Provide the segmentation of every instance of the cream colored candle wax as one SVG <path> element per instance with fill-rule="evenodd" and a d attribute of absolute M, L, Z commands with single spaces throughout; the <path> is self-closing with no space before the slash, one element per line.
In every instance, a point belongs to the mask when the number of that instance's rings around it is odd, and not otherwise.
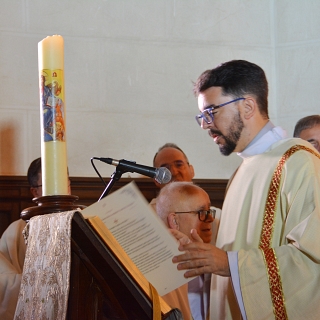
<path fill-rule="evenodd" d="M 42 174 L 42 184 L 43 196 L 50 195 L 64 195 L 69 194 L 68 182 L 67 159 L 66 136 L 66 121 L 64 75 L 64 44 L 63 37 L 58 35 L 55 35 L 47 37 L 38 43 L 38 57 L 39 75 L 40 97 L 41 140 Z"/>

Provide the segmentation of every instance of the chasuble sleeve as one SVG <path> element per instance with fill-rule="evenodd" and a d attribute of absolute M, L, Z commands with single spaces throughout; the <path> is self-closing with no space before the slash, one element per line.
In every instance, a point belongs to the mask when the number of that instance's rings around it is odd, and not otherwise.
<path fill-rule="evenodd" d="M 248 319 L 273 319 L 275 310 L 282 307 L 277 303 L 282 303 L 288 319 L 318 319 L 320 312 L 320 292 L 319 287 L 320 277 L 320 159 L 301 151 L 301 154 L 294 155 L 285 168 L 281 183 L 280 193 L 277 199 L 277 206 L 273 228 L 271 249 L 273 257 L 272 263 L 268 263 L 269 255 L 265 255 L 260 249 L 240 250 L 238 255 L 239 261 L 240 286 Z"/>

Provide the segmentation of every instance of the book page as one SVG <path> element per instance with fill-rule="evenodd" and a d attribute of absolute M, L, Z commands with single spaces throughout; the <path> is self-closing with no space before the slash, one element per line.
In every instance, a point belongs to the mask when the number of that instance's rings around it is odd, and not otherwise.
<path fill-rule="evenodd" d="M 127 254 L 145 277 L 156 289 L 161 297 L 191 280 L 193 278 L 185 279 L 183 275 L 185 271 L 178 271 L 176 265 L 172 263 L 173 256 L 181 254 L 178 248 L 178 243 L 175 238 L 171 235 L 167 228 L 150 206 L 134 182 L 132 182 L 117 190 L 101 200 L 82 210 L 82 214 L 86 218 L 94 216 L 98 216 L 106 226 Z"/>

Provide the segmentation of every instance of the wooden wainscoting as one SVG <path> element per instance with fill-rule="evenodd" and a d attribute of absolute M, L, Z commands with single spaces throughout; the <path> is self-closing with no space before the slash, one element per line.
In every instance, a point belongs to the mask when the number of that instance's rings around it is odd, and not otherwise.
<path fill-rule="evenodd" d="M 32 200 L 29 185 L 26 176 L 0 176 L 0 237 L 9 224 L 19 219 L 21 211 L 26 208 L 36 206 Z M 105 188 L 102 182 L 99 178 L 79 177 L 70 177 L 71 183 L 72 194 L 79 197 L 78 203 L 82 205 L 89 206 L 98 200 Z M 221 208 L 223 202 L 226 186 L 228 180 L 218 179 L 194 179 L 194 183 L 202 187 L 209 195 L 212 205 Z M 152 179 L 148 178 L 123 178 L 118 181 L 114 185 L 111 192 L 116 190 L 128 183 L 134 180 L 142 193 L 149 202 L 157 196 L 159 190 L 155 185 Z M 109 178 L 104 180 L 107 184 L 110 180 Z"/>

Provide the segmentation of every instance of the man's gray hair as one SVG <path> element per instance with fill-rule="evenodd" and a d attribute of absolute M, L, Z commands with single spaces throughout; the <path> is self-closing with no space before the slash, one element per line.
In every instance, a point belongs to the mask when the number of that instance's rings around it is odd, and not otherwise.
<path fill-rule="evenodd" d="M 187 197 L 191 196 L 195 194 L 200 190 L 204 191 L 202 188 L 192 182 L 179 181 L 175 181 L 168 184 L 160 190 L 160 192 L 157 198 L 156 205 L 156 211 L 158 215 L 168 227 L 167 218 L 170 212 L 174 212 L 177 210 L 179 203 L 179 199 L 183 194 Z"/>
<path fill-rule="evenodd" d="M 188 163 L 189 163 L 188 159 L 186 155 L 182 149 L 175 144 L 173 143 L 167 143 L 165 144 L 159 148 L 155 155 L 153 159 L 153 164 L 155 167 L 155 160 L 157 156 L 160 151 L 166 148 L 173 148 L 179 150 L 184 156 L 187 162 Z"/>
<path fill-rule="evenodd" d="M 294 130 L 293 136 L 299 138 L 303 130 L 309 129 L 317 125 L 320 125 L 320 115 L 310 115 L 312 116 L 307 116 L 299 120 L 296 124 Z"/>

